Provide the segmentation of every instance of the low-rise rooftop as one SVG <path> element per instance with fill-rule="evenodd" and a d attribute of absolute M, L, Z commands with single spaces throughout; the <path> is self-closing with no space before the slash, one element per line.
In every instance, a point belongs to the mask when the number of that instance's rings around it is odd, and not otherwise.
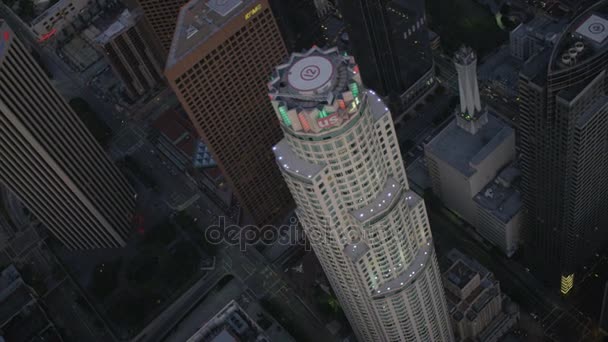
<path fill-rule="evenodd" d="M 426 151 L 431 153 L 457 170 L 466 177 L 469 177 L 476 173 L 476 166 L 486 159 L 493 151 L 504 143 L 506 139 L 514 135 L 514 130 L 508 125 L 490 113 L 487 114 L 488 122 L 475 134 L 471 134 L 458 126 L 455 118 L 425 146 Z"/>
<path fill-rule="evenodd" d="M 233 300 L 227 305 L 216 315 L 204 325 L 192 336 L 188 340 L 188 342 L 224 342 L 251 341 L 270 342 L 270 340 L 266 335 L 262 329 L 247 313 L 237 302 Z"/>
<path fill-rule="evenodd" d="M 138 19 L 142 14 L 141 10 L 130 11 L 126 8 L 121 14 L 117 16 L 114 20 L 103 27 L 98 27 L 102 32 L 95 40 L 95 42 L 101 45 L 104 45 L 108 43 L 116 37 L 135 25 Z"/>
<path fill-rule="evenodd" d="M 462 289 L 478 274 L 475 271 L 463 262 L 459 260 L 447 271 L 447 277 L 446 275 L 447 280 L 458 288 Z"/>
<path fill-rule="evenodd" d="M 449 310 L 451 316 L 456 322 L 460 322 L 465 318 L 470 321 L 474 321 L 477 317 L 484 309 L 495 297 L 500 296 L 500 288 L 490 272 L 474 260 L 463 254 L 456 249 L 452 249 L 448 254 L 448 259 L 452 262 L 452 266 L 443 275 L 446 280 L 461 290 L 465 288 L 473 279 L 479 276 L 479 282 L 476 282 L 477 286 L 466 293 L 464 298 L 461 298 L 461 294 L 454 293 L 446 286 L 446 297 Z"/>
<path fill-rule="evenodd" d="M 474 201 L 482 208 L 492 214 L 492 216 L 505 223 L 509 223 L 515 215 L 521 211 L 523 205 L 521 195 L 518 190 L 511 186 L 512 182 L 517 178 L 519 170 L 513 167 L 507 167 L 498 175 L 494 181 L 488 184 L 474 197 Z"/>

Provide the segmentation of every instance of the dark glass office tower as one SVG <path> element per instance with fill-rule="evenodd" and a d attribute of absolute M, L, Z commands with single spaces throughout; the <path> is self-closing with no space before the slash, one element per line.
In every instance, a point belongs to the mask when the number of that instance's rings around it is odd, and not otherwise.
<path fill-rule="evenodd" d="M 65 100 L 57 91 L 21 41 L 15 37 L 14 33 L 4 21 L 0 19 L 0 183 L 10 189 L 43 224 L 70 250 L 120 247 L 124 246 L 130 234 L 132 214 L 135 207 L 134 192 L 132 188 Z"/>
<path fill-rule="evenodd" d="M 309 49 L 313 45 L 324 45 L 325 41 L 321 19 L 313 0 L 269 0 L 270 5 L 278 24 L 287 49 L 291 52 L 299 52 L 305 49 Z"/>
<path fill-rule="evenodd" d="M 574 286 L 577 272 L 581 269 L 584 261 L 606 242 L 608 235 L 606 224 L 608 216 L 608 104 L 607 88 L 608 46 L 608 2 L 604 1 L 576 18 L 567 28 L 555 45 L 529 60 L 522 70 L 519 83 L 521 116 L 520 135 L 525 213 L 526 253 L 534 270 L 549 286 L 558 287 L 566 295 Z"/>
<path fill-rule="evenodd" d="M 424 8 L 424 0 L 344 0 L 339 3 L 351 44 L 352 51 L 359 65 L 364 83 L 367 87 L 373 89 L 382 96 L 387 98 L 392 111 L 396 115 L 409 108 L 427 91 L 432 87 L 434 80 L 433 65 Z"/>

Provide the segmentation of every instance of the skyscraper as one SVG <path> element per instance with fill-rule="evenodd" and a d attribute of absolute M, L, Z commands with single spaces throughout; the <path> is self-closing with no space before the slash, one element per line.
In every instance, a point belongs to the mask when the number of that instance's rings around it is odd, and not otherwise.
<path fill-rule="evenodd" d="M 286 50 L 267 1 L 239 0 L 193 0 L 185 6 L 180 13 L 174 40 L 168 58 L 165 74 L 172 88 L 230 184 L 241 204 L 258 225 L 272 223 L 280 219 L 293 206 L 288 190 L 277 169 L 270 148 L 280 140 L 281 132 L 277 119 L 267 114 L 272 111 L 265 86 L 270 70 L 286 56 Z"/>
<path fill-rule="evenodd" d="M 107 57 L 116 76 L 122 80 L 127 94 L 131 99 L 136 99 L 163 83 L 162 68 L 162 63 L 155 54 L 144 37 L 145 28 L 141 11 L 137 9 L 132 11 L 126 10 L 121 13 L 114 22 L 107 26 L 103 32 L 94 40 L 97 46 Z"/>
<path fill-rule="evenodd" d="M 526 250 L 533 269 L 551 286 L 560 288 L 562 293 L 567 294 L 573 286 L 576 274 L 582 267 L 584 260 L 607 241 L 608 233 L 606 229 L 608 200 L 608 102 L 606 76 L 608 60 L 608 3 L 604 1 L 574 19 L 553 47 L 530 59 L 522 69 L 519 82 L 521 119 L 521 143 L 523 187 L 526 218 L 525 227 L 527 243 Z"/>
<path fill-rule="evenodd" d="M 320 15 L 314 0 L 270 0 L 269 2 L 278 24 L 281 30 L 282 35 L 289 51 L 298 52 L 312 47 L 312 45 L 324 45 L 325 41 L 325 37 Z"/>
<path fill-rule="evenodd" d="M 294 53 L 288 63 L 278 66 L 269 84 L 270 98 L 284 133 L 284 139 L 273 148 L 277 161 L 297 206 L 296 212 L 350 323 L 360 341 L 449 341 L 453 339 L 443 290 L 424 202 L 416 193 L 410 191 L 390 112 L 380 98 L 371 91 L 365 91 L 353 58 L 339 53 L 336 48 L 327 50 L 314 48 L 305 53 Z"/>
<path fill-rule="evenodd" d="M 341 12 L 344 18 L 355 58 L 360 66 L 362 79 L 367 88 L 375 90 L 380 96 L 389 98 L 389 104 L 395 115 L 399 115 L 401 110 L 406 110 L 425 94 L 434 84 L 434 71 L 425 14 L 424 0 L 350 0 L 340 2 Z"/>
<path fill-rule="evenodd" d="M 146 19 L 163 49 L 165 54 L 169 51 L 176 26 L 177 18 L 181 7 L 186 4 L 189 0 L 136 0 L 143 10 Z"/>
<path fill-rule="evenodd" d="M 133 190 L 66 102 L 52 86 L 44 73 L 6 24 L 0 21 L 0 181 L 20 198 L 31 212 L 53 232 L 55 236 L 71 249 L 118 247 L 124 245 L 130 231 L 130 223 L 134 202 Z"/>

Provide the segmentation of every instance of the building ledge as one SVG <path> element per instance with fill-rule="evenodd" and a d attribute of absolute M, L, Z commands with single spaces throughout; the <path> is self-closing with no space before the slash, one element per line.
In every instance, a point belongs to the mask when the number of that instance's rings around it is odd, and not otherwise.
<path fill-rule="evenodd" d="M 430 258 L 434 250 L 434 247 L 430 238 L 425 245 L 420 248 L 408 267 L 398 277 L 381 284 L 374 290 L 373 297 L 375 299 L 380 299 L 393 294 L 399 292 L 413 284 L 417 277 L 421 274 L 428 265 L 430 261 Z"/>
<path fill-rule="evenodd" d="M 285 139 L 282 139 L 277 145 L 272 148 L 277 162 L 282 170 L 289 175 L 310 183 L 312 183 L 312 179 L 317 175 L 325 168 L 325 164 L 315 164 L 300 158 L 291 148 Z"/>
<path fill-rule="evenodd" d="M 399 197 L 403 188 L 399 182 L 392 177 L 388 177 L 383 188 L 373 201 L 358 210 L 354 210 L 350 213 L 358 223 L 364 223 L 376 218 L 380 217 L 389 210 Z"/>

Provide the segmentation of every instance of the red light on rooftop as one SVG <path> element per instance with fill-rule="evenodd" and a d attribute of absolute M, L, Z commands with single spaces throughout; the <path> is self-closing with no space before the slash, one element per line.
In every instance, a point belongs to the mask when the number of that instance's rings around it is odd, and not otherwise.
<path fill-rule="evenodd" d="M 52 30 L 47 33 L 43 35 L 39 38 L 38 42 L 43 42 L 47 40 L 53 36 L 54 36 L 57 31 L 57 30 L 53 28 Z"/>
<path fill-rule="evenodd" d="M 8 42 L 10 37 L 10 33 L 7 31 L 5 31 L 3 35 L 4 39 L 4 41 L 7 41 Z"/>
<path fill-rule="evenodd" d="M 353 69 L 353 70 L 355 73 L 359 73 L 359 69 L 358 65 L 355 65 Z"/>

